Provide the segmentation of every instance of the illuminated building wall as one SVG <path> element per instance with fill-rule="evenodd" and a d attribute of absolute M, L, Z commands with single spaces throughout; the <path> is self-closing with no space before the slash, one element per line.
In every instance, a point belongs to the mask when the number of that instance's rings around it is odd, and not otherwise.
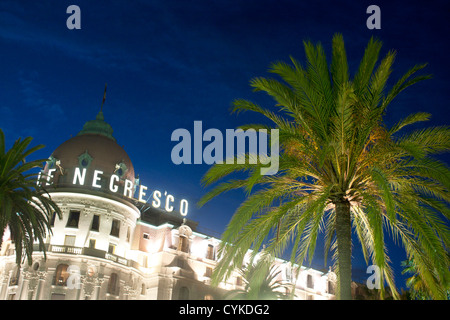
<path fill-rule="evenodd" d="M 196 231 L 197 223 L 186 219 L 188 204 L 186 200 L 154 193 L 151 202 L 139 201 L 148 190 L 134 175 L 134 169 L 128 156 L 112 137 L 112 129 L 103 119 L 101 111 L 96 119 L 88 122 L 77 136 L 66 141 L 52 153 L 42 173 L 40 183 L 46 184 L 53 200 L 57 202 L 63 213 L 62 218 L 54 217 L 52 231 L 46 240 L 46 260 L 37 243 L 31 267 L 26 260 L 19 267 L 15 262 L 14 244 L 6 231 L 0 253 L 0 300 L 25 299 L 35 300 L 80 299 L 104 300 L 123 299 L 221 299 L 229 290 L 242 289 L 244 284 L 237 271 L 230 278 L 215 288 L 210 285 L 210 278 L 218 258 L 217 254 L 219 239 Z M 334 299 L 335 274 L 331 272 L 323 273 L 317 270 L 301 267 L 297 275 L 288 262 L 278 259 L 276 263 L 282 272 L 278 276 L 288 283 L 295 283 L 295 299 Z M 130 187 L 137 195 L 135 200 L 127 193 Z"/>

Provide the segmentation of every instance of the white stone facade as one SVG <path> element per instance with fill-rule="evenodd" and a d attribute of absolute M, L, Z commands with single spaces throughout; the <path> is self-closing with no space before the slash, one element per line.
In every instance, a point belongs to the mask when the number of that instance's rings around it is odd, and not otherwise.
<path fill-rule="evenodd" d="M 227 291 L 244 288 L 238 272 L 215 288 L 210 285 L 210 276 L 217 262 L 217 253 L 220 239 L 197 232 L 197 222 L 183 220 L 182 215 L 187 215 L 187 200 L 181 199 L 176 209 L 174 196 L 167 195 L 163 204 L 161 192 L 154 190 L 152 195 L 157 205 L 142 204 L 141 198 L 147 190 L 135 175 L 131 160 L 112 135 L 112 127 L 105 121 L 101 110 L 95 120 L 88 121 L 78 135 L 62 143 L 50 156 L 38 182 L 48 187 L 49 193 L 62 211 L 62 217 L 52 219 L 52 234 L 46 238 L 46 258 L 37 243 L 30 266 L 26 260 L 19 267 L 16 263 L 14 245 L 6 230 L 0 251 L 0 300 L 105 300 L 150 299 L 154 300 L 191 299 L 221 299 Z M 278 279 L 291 284 L 295 282 L 295 299 L 334 299 L 335 275 L 301 267 L 298 273 L 285 261 L 276 259 L 281 271 Z M 133 198 L 133 191 L 137 193 L 139 201 Z"/>
<path fill-rule="evenodd" d="M 86 193 L 74 192 L 54 192 L 50 194 L 63 211 L 62 219 L 55 218 L 51 236 L 47 238 L 47 251 L 45 260 L 42 251 L 36 251 L 33 255 L 33 262 L 30 267 L 26 261 L 18 267 L 15 262 L 14 244 L 6 238 L 0 252 L 0 300 L 22 299 L 39 300 L 61 299 L 72 300 L 159 299 L 167 300 L 176 299 L 220 299 L 227 291 L 243 287 L 237 272 L 232 277 L 215 288 L 210 286 L 210 276 L 217 262 L 217 250 L 220 240 L 194 231 L 186 225 L 176 226 L 168 222 L 157 226 L 149 223 L 140 218 L 140 212 L 133 204 Z M 334 299 L 335 274 L 331 272 L 325 274 L 313 269 L 301 267 L 296 282 L 295 298 L 304 300 L 309 299 Z M 277 259 L 283 281 L 292 283 L 295 273 L 288 262 Z"/>

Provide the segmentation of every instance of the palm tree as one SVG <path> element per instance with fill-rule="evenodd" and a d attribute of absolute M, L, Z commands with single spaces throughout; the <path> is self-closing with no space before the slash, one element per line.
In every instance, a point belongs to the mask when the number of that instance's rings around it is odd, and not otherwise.
<path fill-rule="evenodd" d="M 34 241 L 38 241 L 45 255 L 45 248 L 43 245 L 47 232 L 51 232 L 50 220 L 55 212 L 61 218 L 61 213 L 59 207 L 53 202 L 48 194 L 42 187 L 37 185 L 37 173 L 28 172 L 36 168 L 42 168 L 42 163 L 46 160 L 35 160 L 30 162 L 26 162 L 26 158 L 36 151 L 42 148 L 42 144 L 26 150 L 32 139 L 31 137 L 16 140 L 12 147 L 7 152 L 5 145 L 5 137 L 3 132 L 0 128 L 0 246 L 1 246 L 5 229 L 9 228 L 10 234 L 15 244 L 16 256 L 16 263 L 20 264 L 24 250 L 30 266 L 32 262 L 33 245 Z"/>
<path fill-rule="evenodd" d="M 426 286 L 424 282 L 421 278 L 417 273 L 413 260 L 405 260 L 407 261 L 402 261 L 402 265 L 403 269 L 402 274 L 410 273 L 411 277 L 406 280 L 406 284 L 410 291 L 410 295 L 412 299 L 417 300 L 427 300 L 431 297 L 427 292 Z"/>
<path fill-rule="evenodd" d="M 417 300 L 423 300 L 438 299 L 443 297 L 438 297 L 434 296 L 434 292 L 429 290 L 427 283 L 422 279 L 421 275 L 417 272 L 417 268 L 415 263 L 413 259 L 409 259 L 401 262 L 403 269 L 402 274 L 410 274 L 411 276 L 406 280 L 406 284 L 409 289 L 409 292 L 412 299 Z M 443 287 L 446 291 L 447 298 L 449 297 L 450 291 L 450 286 L 446 287 L 448 288 Z M 437 278 L 435 281 L 438 282 Z M 436 278 L 436 272 L 435 275 Z"/>
<path fill-rule="evenodd" d="M 241 267 L 238 272 L 244 284 L 244 288 L 230 291 L 226 294 L 225 299 L 240 300 L 273 300 L 286 299 L 290 296 L 285 292 L 289 285 L 281 280 L 277 280 L 277 279 L 281 272 L 274 263 L 274 259 L 269 255 L 262 254 L 259 260 L 252 259 L 252 261 L 246 265 Z"/>
<path fill-rule="evenodd" d="M 449 127 L 433 127 L 400 134 L 401 129 L 409 125 L 430 119 L 430 114 L 422 112 L 409 115 L 389 129 L 384 125 L 383 118 L 388 106 L 399 93 L 411 85 L 431 77 L 427 75 L 416 76 L 426 65 L 416 65 L 407 72 L 387 92 L 386 85 L 392 70 L 395 52 L 391 51 L 377 64 L 382 43 L 374 38 L 370 39 L 355 75 L 351 80 L 342 34 L 335 34 L 332 43 L 332 61 L 329 67 L 323 46 L 305 41 L 306 67 L 291 56 L 291 63 L 279 62 L 273 63 L 269 71 L 279 76 L 281 80 L 259 77 L 250 82 L 255 91 L 263 91 L 275 100 L 274 111 L 241 98 L 233 102 L 233 112 L 251 111 L 264 115 L 274 125 L 245 125 L 241 129 L 278 129 L 280 150 L 279 171 L 276 175 L 262 175 L 260 170 L 267 161 L 260 157 L 258 164 L 231 162 L 213 165 L 202 179 L 204 186 L 208 186 L 231 174 L 228 180 L 217 185 L 199 200 L 200 206 L 226 191 L 242 188 L 247 192 L 247 198 L 236 211 L 223 234 L 221 252 L 222 258 L 214 272 L 213 284 L 229 276 L 231 271 L 240 265 L 248 249 L 259 250 L 265 243 L 269 252 L 279 256 L 289 245 L 291 252 L 291 262 L 301 265 L 308 258 L 311 263 L 319 233 L 323 232 L 325 239 L 325 262 L 328 252 L 332 250 L 338 282 L 337 295 L 342 299 L 351 299 L 351 254 L 353 229 L 361 245 L 366 262 L 371 261 L 380 268 L 382 283 L 387 282 L 394 296 L 398 298 L 385 242 L 386 234 L 403 244 L 409 258 L 414 258 L 420 273 L 436 296 L 443 296 L 442 284 L 449 281 L 449 260 L 445 253 L 449 243 L 449 231 L 447 226 L 450 178 L 448 166 L 431 156 L 449 150 Z M 437 270 L 437 279 L 429 270 Z M 245 154 L 247 160 L 256 155 Z"/>

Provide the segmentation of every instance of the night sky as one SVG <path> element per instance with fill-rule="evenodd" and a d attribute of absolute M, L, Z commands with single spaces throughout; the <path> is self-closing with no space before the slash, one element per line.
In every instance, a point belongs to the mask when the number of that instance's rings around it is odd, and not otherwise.
<path fill-rule="evenodd" d="M 112 125 L 115 137 L 128 153 L 143 184 L 149 188 L 169 191 L 178 199 L 189 199 L 189 218 L 199 222 L 200 226 L 221 233 L 235 210 L 245 197 L 240 190 L 222 195 L 200 209 L 195 204 L 206 191 L 201 187 L 200 179 L 208 169 L 207 165 L 173 165 L 170 152 L 177 142 L 171 142 L 171 133 L 178 128 L 184 128 L 193 133 L 193 122 L 200 119 L 203 123 L 203 129 L 216 128 L 223 131 L 248 123 L 258 123 L 263 119 L 255 114 L 230 115 L 230 105 L 233 100 L 239 98 L 249 99 L 264 106 L 273 106 L 273 101 L 261 93 L 253 93 L 248 84 L 252 77 L 267 76 L 270 63 L 279 60 L 288 61 L 290 54 L 300 61 L 305 61 L 302 40 L 321 42 L 330 55 L 332 34 L 339 32 L 344 36 L 350 68 L 357 68 L 369 38 L 376 35 L 383 43 L 382 56 L 392 49 L 397 51 L 391 83 L 416 64 L 429 62 L 425 72 L 433 74 L 433 79 L 422 82 L 403 92 L 388 108 L 386 123 L 390 125 L 413 112 L 424 111 L 433 114 L 426 126 L 448 124 L 449 79 L 450 63 L 448 47 L 450 8 L 448 1 L 424 1 L 420 4 L 413 1 L 329 1 L 208 0 L 194 1 L 102 1 L 62 0 L 16 1 L 1 0 L 0 5 L 0 127 L 5 133 L 8 146 L 19 137 L 34 136 L 33 144 L 46 144 L 34 157 L 46 158 L 62 143 L 78 133 L 86 121 L 94 119 L 99 111 L 106 81 L 108 86 L 104 112 L 105 120 Z M 367 279 L 366 266 L 359 249 L 359 243 L 354 243 L 354 279 L 362 282 Z M 366 26 L 367 6 L 377 4 L 381 10 L 381 30 L 369 30 Z M 81 30 L 70 30 L 66 27 L 67 7 L 74 4 L 81 8 Z M 399 265 L 406 256 L 394 244 L 389 249 L 399 288 L 404 286 Z M 312 267 L 324 269 L 322 245 L 318 245 Z"/>

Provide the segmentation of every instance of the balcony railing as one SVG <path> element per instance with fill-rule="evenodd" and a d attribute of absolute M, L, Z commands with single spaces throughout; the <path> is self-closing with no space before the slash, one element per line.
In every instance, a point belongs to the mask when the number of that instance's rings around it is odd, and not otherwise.
<path fill-rule="evenodd" d="M 87 247 L 80 247 L 60 245 L 53 245 L 45 244 L 45 248 L 47 252 L 60 253 L 72 254 L 77 255 L 85 255 L 105 259 L 121 264 L 125 266 L 136 266 L 132 261 L 116 255 L 109 253 L 105 251 Z M 35 245 L 33 249 L 35 251 L 42 251 L 42 247 Z"/>
<path fill-rule="evenodd" d="M 79 247 L 68 246 L 60 245 L 51 245 L 50 250 L 52 251 L 50 252 L 63 253 L 78 254 L 82 254 L 83 252 L 83 248 Z"/>

